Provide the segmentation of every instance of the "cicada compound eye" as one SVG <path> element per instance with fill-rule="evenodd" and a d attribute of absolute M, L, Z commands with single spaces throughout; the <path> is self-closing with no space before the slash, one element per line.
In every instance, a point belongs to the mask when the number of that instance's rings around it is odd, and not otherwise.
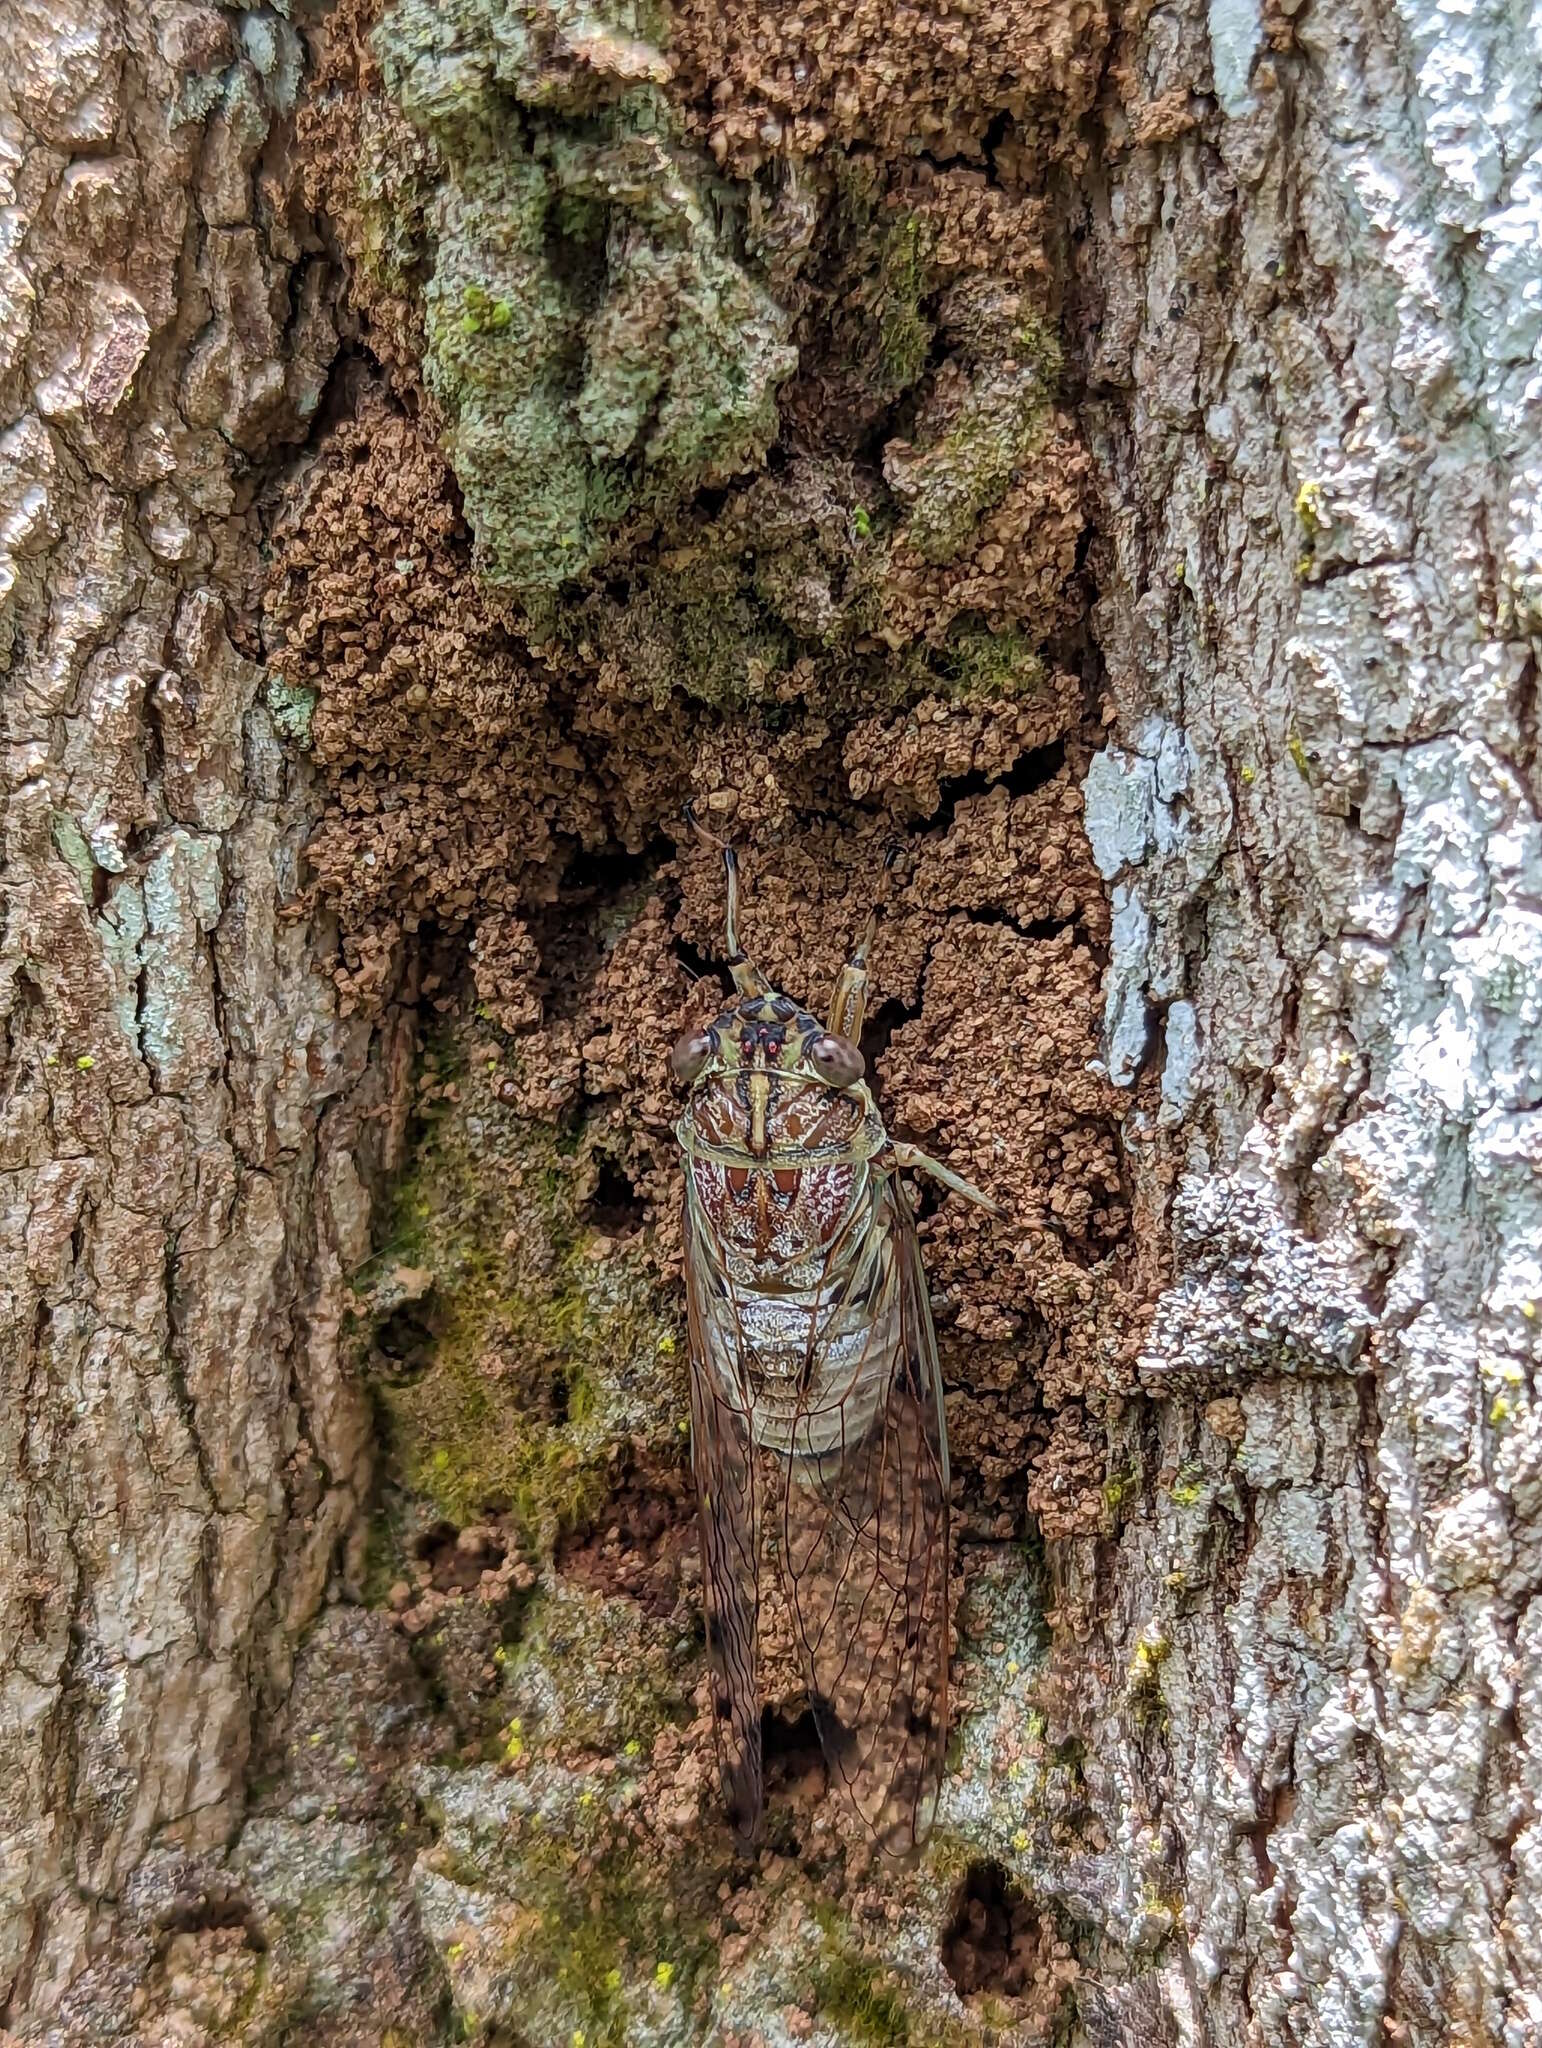
<path fill-rule="evenodd" d="M 706 1029 L 698 1027 L 683 1035 L 673 1047 L 670 1058 L 671 1068 L 677 1080 L 683 1085 L 689 1085 L 702 1071 L 712 1051 L 712 1037 Z"/>
<path fill-rule="evenodd" d="M 815 1038 L 809 1049 L 810 1062 L 821 1079 L 837 1089 L 849 1088 L 862 1079 L 865 1069 L 865 1061 L 859 1048 L 849 1040 L 827 1033 Z"/>

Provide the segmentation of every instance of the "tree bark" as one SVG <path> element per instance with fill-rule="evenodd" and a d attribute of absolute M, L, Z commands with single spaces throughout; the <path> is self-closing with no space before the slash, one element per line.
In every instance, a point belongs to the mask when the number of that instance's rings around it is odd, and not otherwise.
<path fill-rule="evenodd" d="M 0 1550 L 0 2024 L 25 2040 L 569 2043 L 1045 2039 L 1348 2048 L 1542 2039 L 1542 1409 L 1542 843 L 1536 638 L 1542 619 L 1542 45 L 1499 6 L 1043 7 L 940 18 L 681 5 L 669 41 L 642 12 L 528 2 L 305 17 L 136 0 L 18 1 L 0 74 L 0 620 L 6 748 Z M 714 865 L 677 823 L 687 792 L 753 845 L 749 940 L 805 996 L 904 844 L 873 1050 L 886 1107 L 1007 1193 L 1011 1230 L 927 1219 L 959 1480 L 961 1753 L 932 1861 L 890 1881 L 834 1864 L 794 1785 L 797 1846 L 742 1883 L 715 1834 L 679 1459 L 666 1050 L 718 945 Z M 504 1431 L 531 1358 L 550 1413 Z"/>
<path fill-rule="evenodd" d="M 1535 1922 L 1536 1334 L 1539 1231 L 1537 596 L 1537 45 L 1490 14 L 1332 6 L 1283 17 L 1210 9 L 1215 111 L 1165 151 L 1131 150 L 1094 199 L 1087 245 L 1089 425 L 1108 504 L 1098 618 L 1121 726 L 1088 786 L 1089 832 L 1115 894 L 1111 1017 L 1130 988 L 1165 1003 L 1165 1112 L 1184 1117 L 1186 1148 L 1172 1209 L 1176 1282 L 1160 1303 L 1142 1363 L 1170 1465 L 1195 1457 L 1217 1480 L 1125 1539 L 1117 1572 L 1132 1625 L 1151 1607 L 1153 1574 L 1189 1559 L 1224 1465 L 1213 1432 L 1241 1434 L 1230 1472 L 1245 1487 L 1242 1552 L 1197 1602 L 1180 1595 L 1164 1679 L 1173 1778 L 1156 1816 L 1185 1843 L 1187 1995 L 1195 2026 L 1217 2039 L 1525 2041 L 1539 2027 Z M 1199 19 L 1183 41 L 1147 32 L 1138 62 L 1155 104 L 1190 82 Z"/>
<path fill-rule="evenodd" d="M 278 17 L 90 0 L 62 11 L 24 3 L 6 19 L 3 405 L 6 817 L 3 1440 L 0 1557 L 0 2012 L 47 2011 L 91 1950 L 95 1932 L 151 1843 L 223 1848 L 241 1817 L 255 1703 L 285 1690 L 294 1642 L 351 1539 L 370 1484 L 370 1421 L 360 1390 L 338 1372 L 339 1275 L 368 1232 L 358 1166 L 381 1148 L 362 1123 L 392 1046 L 338 1020 L 332 986 L 311 964 L 317 935 L 287 916 L 309 820 L 304 778 L 279 748 L 256 647 L 261 485 L 313 420 L 335 346 L 333 270 L 293 197 L 286 137 L 303 58 L 297 32 Z"/>

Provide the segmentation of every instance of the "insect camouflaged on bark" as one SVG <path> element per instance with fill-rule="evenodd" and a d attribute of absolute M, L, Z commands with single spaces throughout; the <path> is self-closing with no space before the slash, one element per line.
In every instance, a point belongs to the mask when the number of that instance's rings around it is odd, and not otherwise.
<path fill-rule="evenodd" d="M 946 1741 L 949 1646 L 948 1458 L 938 1355 L 913 1219 L 898 1181 L 901 1168 L 921 1169 L 988 1211 L 997 1206 L 938 1162 L 889 1138 L 865 1080 L 860 1040 L 874 920 L 838 977 L 826 1025 L 770 985 L 737 947 L 737 865 L 726 847 L 728 954 L 737 1000 L 709 1026 L 686 1033 L 671 1054 L 675 1077 L 692 1091 L 676 1130 L 686 1158 L 685 1235 L 694 1466 L 699 1498 L 705 1605 L 720 1767 L 731 1822 L 746 1847 L 757 1841 L 762 1817 L 761 1707 L 757 1677 L 761 1512 L 755 1454 L 768 1454 L 783 1465 L 781 1558 L 805 1680 L 830 1771 L 874 1840 L 889 1854 L 904 1854 L 923 1837 L 936 1801 Z"/>

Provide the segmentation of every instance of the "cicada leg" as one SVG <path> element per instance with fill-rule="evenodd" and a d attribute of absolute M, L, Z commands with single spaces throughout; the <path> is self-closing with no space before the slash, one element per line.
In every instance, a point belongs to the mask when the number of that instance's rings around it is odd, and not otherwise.
<path fill-rule="evenodd" d="M 877 914 L 876 909 L 869 917 L 855 949 L 840 971 L 832 998 L 827 1028 L 831 1034 L 855 1044 L 859 1041 L 865 1015 L 868 990 L 868 960 L 876 930 Z"/>
<path fill-rule="evenodd" d="M 998 1203 L 943 1164 L 911 1145 L 901 1142 L 893 1142 L 890 1148 L 896 1164 L 903 1169 L 923 1172 L 976 1206 L 1000 1218 L 1006 1214 Z"/>
<path fill-rule="evenodd" d="M 875 906 L 867 919 L 856 947 L 837 978 L 829 1013 L 828 1032 L 853 1044 L 859 1043 L 869 994 L 869 959 L 879 917 L 879 906 Z M 898 844 L 891 846 L 884 859 L 884 880 L 879 904 L 888 899 L 891 875 L 903 851 Z"/>

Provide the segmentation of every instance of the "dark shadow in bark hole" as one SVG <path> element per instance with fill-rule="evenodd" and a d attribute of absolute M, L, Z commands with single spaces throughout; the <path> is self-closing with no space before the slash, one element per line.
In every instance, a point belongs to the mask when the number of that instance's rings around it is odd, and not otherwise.
<path fill-rule="evenodd" d="M 574 1390 L 584 1380 L 581 1367 L 559 1367 L 551 1376 L 548 1383 L 544 1417 L 555 1427 L 565 1427 L 571 1422 Z"/>
<path fill-rule="evenodd" d="M 732 976 L 725 964 L 704 954 L 684 939 L 675 938 L 672 948 L 675 958 L 693 981 L 711 980 L 717 983 L 726 998 L 733 994 Z"/>
<path fill-rule="evenodd" d="M 930 822 L 933 829 L 952 827 L 960 803 L 998 788 L 1005 788 L 1010 799 L 1020 798 L 1043 788 L 1059 773 L 1065 762 L 1065 744 L 1059 740 L 1024 753 L 1005 776 L 992 776 L 980 771 L 940 782 L 940 805 Z"/>
<path fill-rule="evenodd" d="M 437 1592 L 468 1591 L 477 1586 L 484 1571 L 496 1569 L 507 1555 L 502 1542 L 486 1530 L 479 1531 L 476 1548 L 462 1548 L 460 1541 L 461 1532 L 450 1521 L 438 1521 L 420 1535 L 415 1546 L 418 1557 L 429 1565 L 432 1586 Z"/>
<path fill-rule="evenodd" d="M 1011 1882 L 1000 1864 L 990 1861 L 973 1864 L 965 1874 L 941 1941 L 941 1960 L 949 1977 L 965 2001 L 988 1996 L 1012 2000 L 1027 1998 L 1035 1989 L 1036 1976 L 1053 1944 L 1053 1932 L 1021 1888 Z"/>
<path fill-rule="evenodd" d="M 586 1219 L 602 1232 L 610 1237 L 625 1237 L 640 1229 L 644 1221 L 644 1204 L 626 1176 L 612 1160 L 600 1154 L 597 1160 L 597 1176 L 594 1188 L 583 1204 Z"/>
<path fill-rule="evenodd" d="M 673 856 L 673 844 L 660 833 L 636 854 L 611 843 L 593 850 L 579 849 L 564 867 L 561 884 L 561 900 L 565 913 L 576 902 L 621 895 L 648 877 L 659 864 Z"/>
<path fill-rule="evenodd" d="M 1003 183 L 997 164 L 997 153 L 1015 129 L 1010 113 L 1001 110 L 992 118 L 982 142 L 982 154 L 985 160 L 987 185 L 999 189 Z"/>
<path fill-rule="evenodd" d="M 374 361 L 362 347 L 344 343 L 334 357 L 323 386 L 319 401 L 310 421 L 305 446 L 316 449 L 341 422 L 350 421 L 356 417 L 367 394 L 380 388 L 379 370 Z M 269 488 L 274 493 L 282 492 L 288 468 L 281 468 Z M 355 450 L 355 463 L 362 463 L 367 457 L 367 448 Z"/>
<path fill-rule="evenodd" d="M 889 1047 L 895 1033 L 902 1026 L 920 1013 L 895 997 L 882 1002 L 868 1017 L 861 1035 L 860 1046 L 864 1057 L 869 1086 L 876 1085 L 877 1064 Z M 881 925 L 877 945 L 882 946 Z"/>
<path fill-rule="evenodd" d="M 557 892 L 550 902 L 523 912 L 542 965 L 534 985 L 541 996 L 546 1026 L 581 1015 L 616 936 L 613 914 L 645 893 L 661 865 L 675 853 L 671 840 L 657 833 L 636 853 L 612 842 L 590 849 L 575 844 L 562 862 Z M 448 987 L 467 964 L 463 954 L 458 963 L 451 958 L 441 969 Z"/>
<path fill-rule="evenodd" d="M 1065 921 L 1052 918 L 1022 922 L 1000 908 L 977 908 L 964 912 L 968 922 L 976 925 L 1006 927 L 1027 941 L 1040 941 L 1055 937 L 1065 928 Z"/>
<path fill-rule="evenodd" d="M 795 1856 L 801 1853 L 802 1833 L 809 1811 L 824 1798 L 828 1784 L 828 1770 L 813 1713 L 807 1708 L 795 1713 L 786 1707 L 765 1707 L 762 1712 L 762 1748 L 765 1795 L 768 1805 L 773 1803 L 783 1811 L 769 1816 L 770 1843 L 778 1852 Z"/>
<path fill-rule="evenodd" d="M 373 1364 L 384 1377 L 397 1382 L 414 1380 L 432 1364 L 439 1333 L 437 1319 L 425 1302 L 412 1302 L 399 1305 L 375 1332 Z"/>
<path fill-rule="evenodd" d="M 825 1766 L 825 1751 L 819 1747 L 819 1733 L 812 1710 L 806 1706 L 798 1715 L 781 1706 L 766 1706 L 760 1715 L 760 1752 L 766 1764 L 766 1791 L 804 1793 L 822 1799 L 829 1775 Z"/>
<path fill-rule="evenodd" d="M 217 1878 L 195 1894 L 181 1894 L 158 1919 L 157 1924 L 163 1947 L 173 1936 L 236 1929 L 242 1932 L 246 1949 L 259 1954 L 266 1952 L 268 1944 L 257 1918 L 253 1900 L 243 1888 L 220 1889 Z"/>

